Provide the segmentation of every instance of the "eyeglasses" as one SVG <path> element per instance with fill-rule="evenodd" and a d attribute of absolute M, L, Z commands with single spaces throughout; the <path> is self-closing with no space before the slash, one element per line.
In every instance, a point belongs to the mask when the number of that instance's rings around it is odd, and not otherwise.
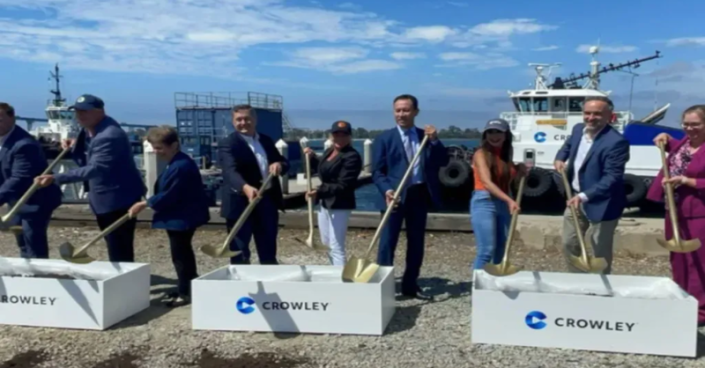
<path fill-rule="evenodd" d="M 699 123 L 682 122 L 681 124 L 682 128 L 686 129 L 693 129 L 702 128 L 704 124 L 699 122 Z"/>

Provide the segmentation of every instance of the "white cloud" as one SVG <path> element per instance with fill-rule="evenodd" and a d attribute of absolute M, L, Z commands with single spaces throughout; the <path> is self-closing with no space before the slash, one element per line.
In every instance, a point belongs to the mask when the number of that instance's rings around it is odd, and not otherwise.
<path fill-rule="evenodd" d="M 280 62 L 266 63 L 267 65 L 304 68 L 332 72 L 338 74 L 350 74 L 383 70 L 387 70 L 400 69 L 402 65 L 391 61 L 374 59 L 364 60 L 369 54 L 369 50 L 358 47 L 325 48 L 321 47 L 319 48 L 300 48 L 289 54 L 291 60 Z"/>
<path fill-rule="evenodd" d="M 468 52 L 448 52 L 439 54 L 439 58 L 446 62 L 435 66 L 447 68 L 452 67 L 463 67 L 470 66 L 480 70 L 486 70 L 490 69 L 511 67 L 519 65 L 517 61 L 504 55 L 496 53 L 490 53 L 482 55 Z"/>
<path fill-rule="evenodd" d="M 535 19 L 521 18 L 517 19 L 499 19 L 488 23 L 480 24 L 472 28 L 470 32 L 477 35 L 486 36 L 506 36 L 510 36 L 514 34 L 527 34 L 558 29 L 557 26 L 547 25 L 536 23 Z"/>
<path fill-rule="evenodd" d="M 459 7 L 468 7 L 469 5 L 470 4 L 463 2 L 449 1 L 446 3 L 452 6 Z"/>
<path fill-rule="evenodd" d="M 666 45 L 671 47 L 680 46 L 705 46 L 705 37 L 684 37 L 682 38 L 676 38 L 670 39 L 666 41 Z"/>
<path fill-rule="evenodd" d="M 624 53 L 633 52 L 638 50 L 638 48 L 634 46 L 624 45 L 626 46 L 615 46 L 599 45 L 599 53 Z M 581 53 L 589 53 L 590 48 L 597 45 L 590 45 L 584 44 L 576 47 L 576 52 Z"/>
<path fill-rule="evenodd" d="M 437 25 L 435 26 L 427 26 L 417 27 L 411 28 L 406 30 L 404 37 L 410 40 L 422 40 L 432 42 L 441 42 L 450 36 L 454 35 L 456 31 L 446 26 Z"/>
<path fill-rule="evenodd" d="M 554 45 L 550 45 L 550 46 L 541 47 L 533 49 L 535 51 L 550 51 L 559 49 L 559 46 Z"/>
<path fill-rule="evenodd" d="M 393 59 L 400 60 L 409 60 L 414 59 L 425 58 L 426 54 L 425 53 L 403 52 L 395 52 L 390 54 L 390 55 Z"/>

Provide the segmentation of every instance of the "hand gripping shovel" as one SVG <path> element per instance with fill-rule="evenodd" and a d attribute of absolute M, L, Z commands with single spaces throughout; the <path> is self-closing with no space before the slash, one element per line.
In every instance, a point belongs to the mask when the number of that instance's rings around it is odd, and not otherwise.
<path fill-rule="evenodd" d="M 577 257 L 572 254 L 568 254 L 570 263 L 577 268 L 585 272 L 600 273 L 607 267 L 607 261 L 603 258 L 599 258 L 589 257 L 587 251 L 585 241 L 582 232 L 581 232 L 578 218 L 576 208 L 572 206 L 570 206 L 571 211 L 576 233 L 578 238 L 581 249 L 581 256 Z M 568 199 L 572 198 L 572 192 L 564 169 L 561 173 L 563 184 L 565 188 L 565 192 Z"/>
<path fill-rule="evenodd" d="M 315 250 L 319 250 L 328 249 L 327 247 L 322 247 L 314 241 L 314 230 L 313 207 L 313 199 L 309 197 L 308 200 L 308 208 L 309 230 L 309 235 L 305 242 L 308 247 Z M 312 189 L 312 183 L 310 159 L 309 155 L 305 155 L 305 163 L 307 179 L 307 192 L 310 192 Z"/>
<path fill-rule="evenodd" d="M 87 264 L 92 262 L 95 260 L 87 254 L 87 249 L 115 230 L 131 218 L 131 214 L 127 213 L 96 236 L 89 242 L 83 245 L 77 252 L 74 247 L 70 242 L 66 242 L 61 245 L 59 249 L 60 256 L 65 260 L 72 263 L 83 264 Z"/>
<path fill-rule="evenodd" d="M 678 219 L 676 211 L 676 206 L 674 196 L 674 190 L 672 182 L 671 183 L 666 184 L 666 194 L 670 218 L 673 231 L 673 237 L 670 241 L 663 238 L 657 238 L 657 242 L 664 248 L 672 252 L 679 253 L 687 253 L 695 251 L 701 247 L 701 243 L 699 239 L 686 240 L 681 238 L 678 223 Z M 662 160 L 664 179 L 669 180 L 670 176 L 666 159 L 665 148 L 663 142 L 659 142 L 659 146 Z"/>
<path fill-rule="evenodd" d="M 27 191 L 11 209 L 4 215 L 0 219 L 3 223 L 7 223 L 19 210 L 39 188 L 38 183 L 33 183 Z M 72 148 L 69 146 L 62 151 L 49 165 L 44 171 L 41 175 L 47 175 L 51 173 L 53 169 L 61 160 L 66 153 Z M 13 226 L 9 229 L 14 232 L 22 232 L 22 228 L 19 226 Z"/>
<path fill-rule="evenodd" d="M 402 190 L 412 171 L 414 166 L 425 146 L 428 140 L 428 136 L 425 136 L 418 150 L 411 161 L 397 189 L 394 193 L 393 200 L 387 208 L 381 221 L 365 254 L 364 258 L 355 258 L 351 257 L 344 266 L 342 278 L 344 282 L 367 283 L 374 275 L 379 268 L 378 264 L 371 262 L 367 259 L 371 251 L 376 244 L 383 228 L 396 204 Z"/>
<path fill-rule="evenodd" d="M 232 228 L 222 246 L 219 247 L 209 244 L 204 245 L 200 248 L 202 252 L 214 258 L 230 258 L 239 255 L 242 251 L 231 251 L 229 248 L 231 242 L 239 230 L 244 224 L 250 214 L 261 199 L 264 192 L 274 176 L 274 174 L 270 173 L 261 186 L 255 198 L 251 201 Z"/>
<path fill-rule="evenodd" d="M 516 266 L 508 262 L 510 248 L 512 243 L 518 218 L 519 213 L 517 212 L 512 215 L 509 231 L 509 234 L 505 244 L 505 249 L 502 261 L 498 264 L 494 264 L 488 263 L 484 266 L 484 270 L 488 273 L 494 276 L 506 276 L 514 274 L 521 270 L 521 266 Z M 525 180 L 525 175 L 520 180 L 516 203 L 520 206 L 524 188 Z"/>

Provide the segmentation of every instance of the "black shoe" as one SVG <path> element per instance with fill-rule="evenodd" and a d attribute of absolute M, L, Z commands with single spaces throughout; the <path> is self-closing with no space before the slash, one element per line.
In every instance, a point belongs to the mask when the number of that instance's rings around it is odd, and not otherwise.
<path fill-rule="evenodd" d="M 415 289 L 417 290 L 408 291 L 410 290 L 402 291 L 402 295 L 408 297 L 426 301 L 431 301 L 434 299 L 433 296 L 428 295 L 423 293 L 420 288 Z"/>

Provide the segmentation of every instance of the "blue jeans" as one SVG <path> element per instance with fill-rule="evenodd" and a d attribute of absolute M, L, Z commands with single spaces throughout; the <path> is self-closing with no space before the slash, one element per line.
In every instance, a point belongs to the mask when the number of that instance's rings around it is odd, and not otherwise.
<path fill-rule="evenodd" d="M 477 254 L 473 264 L 473 269 L 482 269 L 486 263 L 493 259 L 494 264 L 500 263 L 504 255 L 505 245 L 508 235 L 508 230 L 511 220 L 511 216 L 506 202 L 494 197 L 486 190 L 475 190 L 472 195 L 470 202 L 470 210 L 471 222 L 476 241 Z"/>

